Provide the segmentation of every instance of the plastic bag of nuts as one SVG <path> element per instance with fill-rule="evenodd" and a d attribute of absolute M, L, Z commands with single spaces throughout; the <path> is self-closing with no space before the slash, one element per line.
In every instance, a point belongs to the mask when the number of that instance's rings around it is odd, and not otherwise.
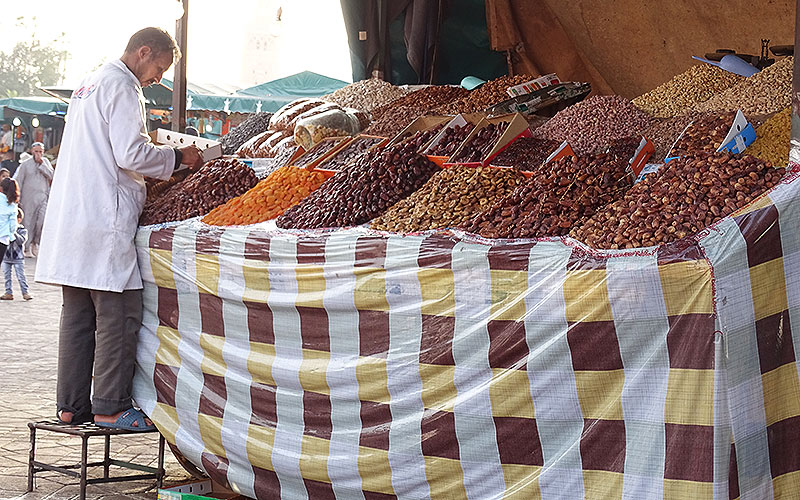
<path fill-rule="evenodd" d="M 304 113 L 310 110 L 325 104 L 330 104 L 320 99 L 303 98 L 291 102 L 280 108 L 271 118 L 269 124 L 269 128 L 275 130 L 286 130 L 293 131 L 295 120 Z"/>
<path fill-rule="evenodd" d="M 648 175 L 627 192 L 625 196 L 600 210 L 571 230 L 570 236 L 592 247 L 607 249 L 644 247 L 669 243 L 694 234 L 747 205 L 778 183 L 786 171 L 782 168 L 772 168 L 764 161 L 746 154 L 736 155 L 724 151 L 716 153 L 692 155 L 673 160 L 654 173 Z"/>
<path fill-rule="evenodd" d="M 298 119 L 294 129 L 295 142 L 305 149 L 309 150 L 324 139 L 329 137 L 352 136 L 360 132 L 365 123 L 365 115 L 354 110 L 348 111 L 337 107 L 320 113 L 316 113 L 311 116 Z"/>

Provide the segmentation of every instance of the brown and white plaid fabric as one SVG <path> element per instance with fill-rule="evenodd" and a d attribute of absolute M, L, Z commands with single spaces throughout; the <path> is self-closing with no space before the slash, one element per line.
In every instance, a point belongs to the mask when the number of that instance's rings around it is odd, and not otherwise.
<path fill-rule="evenodd" d="M 593 251 L 572 240 L 485 241 L 447 232 L 400 236 L 356 230 L 325 232 L 268 231 L 254 227 L 217 229 L 190 223 L 167 228 L 142 228 L 136 239 L 145 284 L 145 318 L 139 344 L 135 397 L 170 442 L 214 479 L 254 498 L 441 498 L 791 499 L 800 489 L 800 397 L 798 341 L 790 325 L 800 323 L 800 183 L 794 174 L 766 197 L 714 226 L 692 241 L 636 251 Z"/>

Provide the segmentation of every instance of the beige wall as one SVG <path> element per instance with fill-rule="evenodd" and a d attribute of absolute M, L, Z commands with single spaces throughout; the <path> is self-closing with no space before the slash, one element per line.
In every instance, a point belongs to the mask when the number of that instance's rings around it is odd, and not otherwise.
<path fill-rule="evenodd" d="M 794 44 L 795 0 L 677 0 L 655 2 L 646 0 L 544 0 L 561 23 L 577 47 L 597 69 L 616 93 L 632 98 L 654 88 L 695 63 L 691 55 L 701 56 L 718 48 L 727 48 L 750 54 L 760 55 L 760 38 L 769 38 L 772 45 Z M 520 28 L 524 29 L 524 20 L 517 19 Z"/>

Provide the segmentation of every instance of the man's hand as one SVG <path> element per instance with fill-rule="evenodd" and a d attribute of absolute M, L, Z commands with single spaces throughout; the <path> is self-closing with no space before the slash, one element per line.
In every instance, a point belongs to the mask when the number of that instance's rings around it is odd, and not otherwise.
<path fill-rule="evenodd" d="M 196 145 L 190 145 L 179 149 L 182 155 L 181 163 L 188 166 L 190 170 L 198 170 L 204 163 L 201 150 Z"/>

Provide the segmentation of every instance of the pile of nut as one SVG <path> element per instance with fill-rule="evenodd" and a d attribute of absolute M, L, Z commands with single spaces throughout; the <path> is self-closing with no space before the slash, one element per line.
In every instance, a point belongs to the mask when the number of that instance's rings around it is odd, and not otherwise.
<path fill-rule="evenodd" d="M 140 225 L 147 225 L 173 221 L 178 221 L 205 214 L 234 197 L 241 195 L 256 185 L 258 180 L 252 169 L 236 159 L 220 159 L 208 163 L 179 183 L 174 185 L 161 197 L 146 205 L 140 218 Z"/>
<path fill-rule="evenodd" d="M 695 120 L 674 145 L 668 156 L 673 157 L 702 152 L 714 152 L 720 147 L 731 127 L 735 116 L 735 112 L 725 112 L 717 114 L 707 114 Z"/>
<path fill-rule="evenodd" d="M 662 167 L 658 172 L 648 175 L 621 198 L 598 211 L 571 231 L 570 236 L 593 247 L 607 249 L 645 247 L 669 243 L 696 233 L 748 204 L 778 183 L 785 172 L 783 168 L 772 168 L 764 161 L 749 155 L 733 155 L 727 152 L 693 155 L 674 160 Z"/>
<path fill-rule="evenodd" d="M 569 142 L 576 154 L 583 155 L 596 153 L 615 139 L 641 135 L 650 125 L 651 117 L 633 105 L 628 99 L 615 95 L 610 96 L 595 96 L 559 111 L 551 120 L 533 131 L 533 137 L 556 141 L 560 143 L 565 140 Z"/>
<path fill-rule="evenodd" d="M 693 110 L 702 112 L 709 111 L 734 111 L 739 109 L 747 115 L 766 114 L 778 112 L 791 105 L 793 67 L 793 57 L 787 57 L 781 60 L 706 101 L 695 106 Z"/>
<path fill-rule="evenodd" d="M 524 238 L 566 235 L 576 222 L 592 214 L 601 207 L 620 196 L 622 192 L 630 187 L 631 179 L 627 172 L 627 159 L 610 152 L 578 159 L 572 156 L 567 156 L 549 164 L 511 194 L 464 225 L 465 230 L 490 238 Z"/>
<path fill-rule="evenodd" d="M 363 132 L 367 134 L 386 137 L 392 137 L 396 135 L 417 118 L 421 116 L 426 116 L 430 114 L 430 110 L 414 107 L 403 106 L 405 107 L 388 107 L 381 111 L 374 111 L 372 116 L 373 120 L 369 127 Z"/>
<path fill-rule="evenodd" d="M 417 90 L 389 104 L 388 107 L 413 107 L 421 109 L 431 109 L 448 104 L 459 99 L 464 98 L 469 95 L 469 91 L 459 86 L 452 86 L 446 85 L 438 86 L 434 85 Z"/>
<path fill-rule="evenodd" d="M 432 156 L 451 156 L 458 148 L 475 127 L 475 124 L 468 122 L 463 125 L 458 125 L 446 129 L 435 146 L 426 153 Z"/>
<path fill-rule="evenodd" d="M 492 159 L 491 164 L 498 166 L 512 166 L 524 171 L 536 171 L 559 146 L 558 142 L 549 140 L 525 137 L 522 137 L 517 139 Z"/>
<path fill-rule="evenodd" d="M 345 171 L 338 173 L 301 202 L 288 210 L 276 220 L 278 227 L 308 229 L 328 227 L 338 227 L 359 225 L 378 217 L 393 205 L 421 187 L 440 168 L 402 143 L 397 145 L 378 150 L 374 149 L 358 159 Z"/>
<path fill-rule="evenodd" d="M 445 114 L 470 113 L 483 110 L 496 104 L 509 99 L 511 97 L 506 92 L 508 88 L 527 82 L 536 78 L 529 75 L 520 75 L 512 76 L 506 75 L 487 82 L 472 91 L 465 97 L 435 109 L 435 112 Z"/>
<path fill-rule="evenodd" d="M 703 102 L 743 81 L 745 78 L 736 74 L 708 64 L 702 63 L 690 67 L 684 72 L 652 90 L 632 100 L 635 106 L 655 117 L 664 118 L 679 116 L 696 105 Z"/>
<path fill-rule="evenodd" d="M 750 154 L 766 161 L 775 166 L 787 166 L 789 159 L 789 155 L 791 135 L 791 108 L 787 108 L 776 114 L 757 129 L 757 139 L 746 149 L 745 153 Z"/>
<path fill-rule="evenodd" d="M 479 130 L 465 143 L 461 147 L 451 159 L 451 161 L 461 163 L 480 162 L 485 159 L 508 127 L 508 122 L 500 122 L 496 123 L 490 123 Z"/>
<path fill-rule="evenodd" d="M 372 147 L 384 141 L 383 137 L 358 136 L 346 146 L 334 155 L 320 163 L 317 167 L 332 170 L 340 170 L 345 168 L 351 163 L 364 154 Z"/>
<path fill-rule="evenodd" d="M 477 214 L 511 193 L 519 185 L 524 181 L 524 175 L 513 169 L 500 169 L 488 167 L 471 167 L 463 165 L 455 165 L 436 174 L 421 188 L 410 196 L 391 207 L 388 211 L 371 223 L 372 229 L 400 232 L 409 232 L 458 226 L 470 220 Z"/>
<path fill-rule="evenodd" d="M 332 137 L 324 139 L 302 155 L 293 162 L 293 166 L 300 167 L 306 167 L 314 162 L 348 139 L 343 137 Z"/>
<path fill-rule="evenodd" d="M 224 155 L 231 155 L 235 153 L 237 149 L 249 139 L 265 131 L 269 128 L 269 122 L 273 113 L 264 112 L 253 114 L 237 126 L 229 131 L 229 133 L 223 136 L 220 141 L 222 145 Z"/>
<path fill-rule="evenodd" d="M 653 120 L 650 127 L 645 130 L 643 135 L 652 141 L 656 152 L 652 155 L 651 162 L 656 163 L 661 162 L 665 159 L 667 154 L 681 134 L 689 124 L 706 115 L 698 113 L 688 113 L 688 114 L 667 118 L 658 118 Z"/>
<path fill-rule="evenodd" d="M 391 83 L 375 78 L 372 78 L 352 83 L 320 98 L 324 100 L 343 106 L 366 111 L 371 111 L 378 107 L 392 102 L 406 95 L 408 91 L 393 85 Z"/>

